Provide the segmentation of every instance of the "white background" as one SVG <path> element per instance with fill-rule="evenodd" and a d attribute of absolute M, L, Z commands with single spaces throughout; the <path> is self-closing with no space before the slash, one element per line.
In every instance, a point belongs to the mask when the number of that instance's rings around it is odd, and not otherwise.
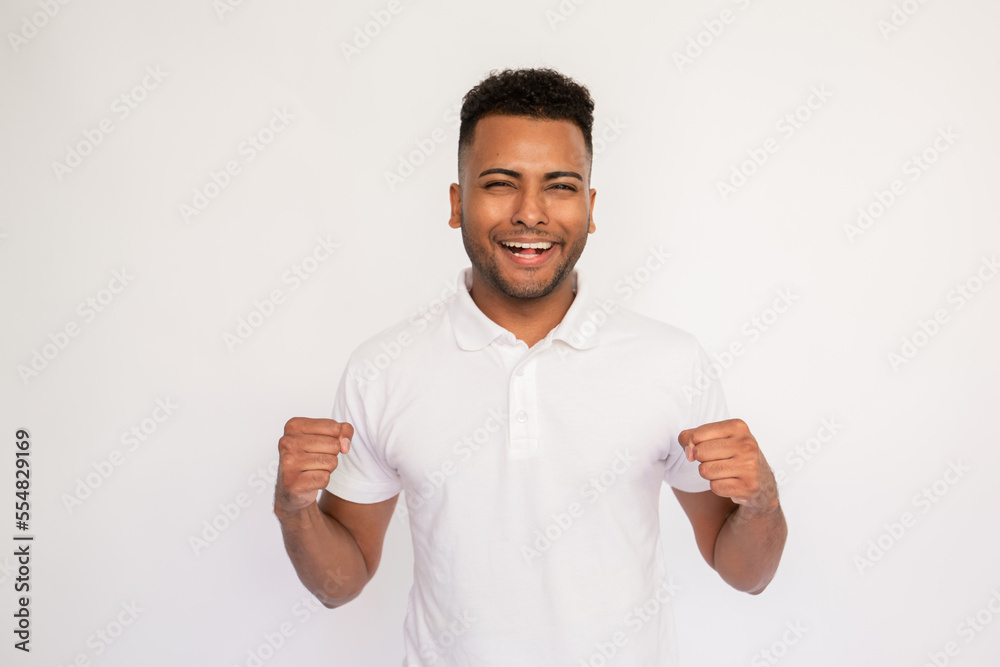
<path fill-rule="evenodd" d="M 271 510 L 276 442 L 291 415 L 327 416 L 346 357 L 360 341 L 433 302 L 467 263 L 459 232 L 448 227 L 447 187 L 456 177 L 457 103 L 491 68 L 551 65 L 587 84 L 597 102 L 595 134 L 605 133 L 594 165 L 597 228 L 579 265 L 607 297 L 627 274 L 647 280 L 626 306 L 690 330 L 714 356 L 739 340 L 745 349 L 722 373 L 732 412 L 748 422 L 775 470 L 783 473 L 782 498 L 791 531 L 781 567 L 769 590 L 757 597 L 736 593 L 699 559 L 688 524 L 669 493 L 662 496 L 664 540 L 674 582 L 682 663 L 689 665 L 770 665 L 760 651 L 774 651 L 782 665 L 923 665 L 955 643 L 937 664 L 993 665 L 999 652 L 1000 571 L 995 512 L 999 283 L 983 265 L 1000 251 L 996 206 L 1000 5 L 989 1 L 775 0 L 650 3 L 469 3 L 402 0 L 392 15 L 384 2 L 244 2 L 229 12 L 219 3 L 50 2 L 6 1 L 1 9 L 0 254 L 1 370 L 0 541 L 0 663 L 39 665 L 253 665 L 262 650 L 266 665 L 398 665 L 412 557 L 406 521 L 393 519 L 380 572 L 359 599 L 340 609 L 310 614 Z M 14 651 L 14 433 L 20 427 L 31 431 L 31 654 Z M 244 342 L 225 341 L 274 288 L 285 298 Z M 311 256 L 320 237 L 340 245 L 297 289 L 282 276 Z M 251 162 L 239 146 L 267 127 L 276 109 L 295 116 Z M 846 230 L 899 179 L 900 194 L 867 229 Z M 386 180 L 422 143 L 429 154 L 394 188 Z M 641 271 L 651 245 L 671 253 L 667 266 L 650 275 Z M 798 454 L 831 418 L 840 426 L 805 459 Z M 224 189 L 207 187 L 231 159 L 241 168 Z M 753 175 L 726 197 L 718 189 L 737 169 Z M 285 624 L 292 632 L 272 656 L 264 641 Z M 782 290 L 795 297 L 776 321 L 768 311 Z M 121 437 L 145 422 L 149 436 L 133 449 Z M 152 420 L 158 399 L 178 406 L 161 424 Z M 133 622 L 108 645 L 96 632 L 116 632 L 118 616 Z M 920 326 L 940 309 L 945 322 L 923 335 Z M 934 163 L 914 173 L 912 159 L 927 150 Z M 773 137 L 765 164 L 745 163 Z M 787 113 L 801 118 L 794 134 L 780 129 Z M 959 308 L 956 287 L 979 290 Z M 193 216 L 196 190 L 213 197 Z M 904 337 L 920 345 L 902 364 Z M 771 322 L 751 339 L 754 316 Z M 105 300 L 88 320 L 86 299 Z M 980 631 L 962 624 L 980 611 Z M 968 470 L 944 482 L 949 465 Z M 134 276 L 122 289 L 113 272 Z M 141 608 L 134 621 L 121 605 Z"/>

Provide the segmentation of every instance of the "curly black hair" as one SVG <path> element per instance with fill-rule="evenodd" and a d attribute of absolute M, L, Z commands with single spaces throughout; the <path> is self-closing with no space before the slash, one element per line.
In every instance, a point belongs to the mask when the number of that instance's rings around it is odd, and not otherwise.
<path fill-rule="evenodd" d="M 592 134 L 594 102 L 587 88 L 574 80 L 550 68 L 492 70 L 489 75 L 464 96 L 460 117 L 461 121 L 458 144 L 458 160 L 461 173 L 464 151 L 471 145 L 475 128 L 479 120 L 488 115 L 503 115 L 526 116 L 538 119 L 571 121 L 582 130 L 589 159 L 593 158 Z"/>

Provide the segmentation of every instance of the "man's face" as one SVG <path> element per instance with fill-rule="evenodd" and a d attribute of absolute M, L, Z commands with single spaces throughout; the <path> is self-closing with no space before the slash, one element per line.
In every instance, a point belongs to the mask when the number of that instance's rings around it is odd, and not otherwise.
<path fill-rule="evenodd" d="M 527 117 L 494 115 L 480 119 L 465 157 L 459 184 L 451 184 L 451 215 L 449 225 L 462 230 L 463 241 L 473 267 L 475 281 L 485 282 L 485 288 L 519 300 L 538 298 L 551 293 L 573 269 L 585 246 L 588 234 L 595 231 L 592 214 L 596 191 L 589 188 L 588 176 L 590 164 L 582 131 L 571 121 L 538 120 Z M 542 243 L 542 248 L 512 248 L 511 243 L 527 244 Z"/>

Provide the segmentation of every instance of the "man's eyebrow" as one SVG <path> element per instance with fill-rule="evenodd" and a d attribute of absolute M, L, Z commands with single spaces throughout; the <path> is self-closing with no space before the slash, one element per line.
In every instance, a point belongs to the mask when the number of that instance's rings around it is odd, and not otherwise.
<path fill-rule="evenodd" d="M 499 168 L 491 168 L 484 171 L 478 176 L 481 177 L 491 174 L 500 174 L 509 176 L 515 178 L 520 178 L 521 174 L 515 171 L 497 167 Z"/>
<path fill-rule="evenodd" d="M 479 178 L 491 174 L 500 174 L 509 176 L 515 178 L 521 178 L 522 174 L 512 170 L 498 167 L 488 169 L 480 173 Z M 544 174 L 543 180 L 550 180 L 563 177 L 569 177 L 579 179 L 582 183 L 583 179 L 580 174 L 570 171 L 555 171 Z"/>
<path fill-rule="evenodd" d="M 582 176 L 576 172 L 568 171 L 557 171 L 553 172 L 545 173 L 544 180 L 549 180 L 564 177 L 570 177 L 578 179 L 582 182 L 583 180 Z"/>

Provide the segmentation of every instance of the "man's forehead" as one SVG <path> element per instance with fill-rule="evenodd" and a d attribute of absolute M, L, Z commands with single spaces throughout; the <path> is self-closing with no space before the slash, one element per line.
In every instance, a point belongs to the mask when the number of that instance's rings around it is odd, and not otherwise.
<path fill-rule="evenodd" d="M 559 153 L 562 160 L 573 160 L 586 163 L 589 159 L 582 130 L 573 122 L 569 120 L 542 119 L 526 116 L 491 114 L 480 119 L 473 132 L 469 157 L 480 160 L 491 160 L 496 158 L 498 151 L 509 151 L 519 153 L 526 157 L 533 153 Z"/>
<path fill-rule="evenodd" d="M 474 129 L 473 140 L 485 134 L 517 132 L 523 134 L 566 135 L 584 141 L 583 132 L 576 123 L 568 119 L 560 119 L 540 118 L 522 115 L 513 115 L 494 113 L 480 118 Z"/>

